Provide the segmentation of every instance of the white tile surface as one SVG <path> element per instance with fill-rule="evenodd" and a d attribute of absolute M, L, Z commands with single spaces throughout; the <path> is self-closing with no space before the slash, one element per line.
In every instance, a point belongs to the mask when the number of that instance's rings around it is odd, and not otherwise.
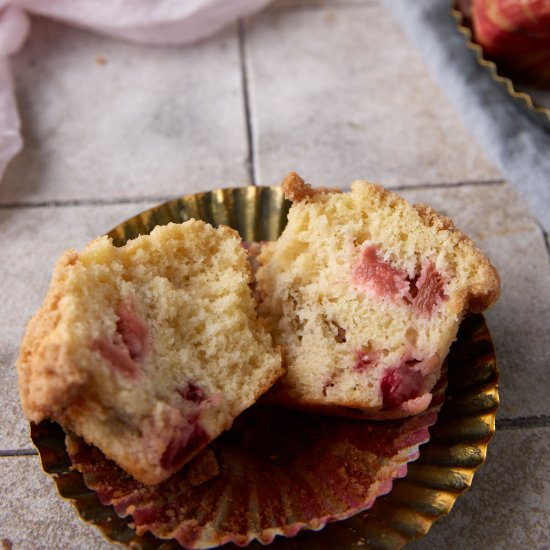
<path fill-rule="evenodd" d="M 500 175 L 486 160 L 442 95 L 417 54 L 383 8 L 374 3 L 337 9 L 328 8 L 273 10 L 254 17 L 247 26 L 247 50 L 253 132 L 255 141 L 255 164 L 259 182 L 263 184 L 278 183 L 288 171 L 295 170 L 317 185 L 345 186 L 355 179 L 364 178 L 390 185 L 497 179 Z"/>
<path fill-rule="evenodd" d="M 0 493 L 2 497 L 2 504 L 0 508 L 0 540 L 5 539 L 10 542 L 12 550 L 50 550 L 54 549 L 79 550 L 105 550 L 116 547 L 107 542 L 96 528 L 83 522 L 71 504 L 60 497 L 51 477 L 42 472 L 38 457 L 18 457 L 0 458 Z"/>
<path fill-rule="evenodd" d="M 501 297 L 495 306 L 487 312 L 487 319 L 496 347 L 498 365 L 501 373 L 499 393 L 501 397 L 500 417 L 550 414 L 550 402 L 548 398 L 549 384 L 545 382 L 550 361 L 550 346 L 547 329 L 550 325 L 550 264 L 541 231 L 510 185 L 467 186 L 456 188 L 406 191 L 402 193 L 409 201 L 426 202 L 452 217 L 459 228 L 476 241 L 487 254 L 501 275 Z"/>
<path fill-rule="evenodd" d="M 246 160 L 248 154 L 236 26 L 200 44 L 186 47 L 151 47 L 134 45 L 42 19 L 34 19 L 30 36 L 23 49 L 12 61 L 15 76 L 17 101 L 21 110 L 25 148 L 13 162 L 0 186 L 0 203 L 110 197 L 127 197 L 175 195 L 227 185 L 235 186 L 248 183 Z"/>
<path fill-rule="evenodd" d="M 472 489 L 458 499 L 450 514 L 435 524 L 425 538 L 407 545 L 407 550 L 432 550 L 437 549 L 470 550 L 482 548 L 486 550 L 517 549 L 531 549 L 544 550 L 548 548 L 550 527 L 550 516 L 547 512 L 550 495 L 550 428 L 498 431 L 490 445 L 487 461 L 475 476 Z"/>

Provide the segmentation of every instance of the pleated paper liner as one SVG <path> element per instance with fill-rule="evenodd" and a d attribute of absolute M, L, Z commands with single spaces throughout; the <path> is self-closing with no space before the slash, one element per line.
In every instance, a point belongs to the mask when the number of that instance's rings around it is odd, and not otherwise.
<path fill-rule="evenodd" d="M 253 535 L 265 543 L 280 532 L 293 536 L 300 528 L 308 528 L 293 538 L 276 537 L 270 549 L 394 549 L 427 532 L 432 523 L 449 512 L 457 496 L 470 486 L 475 471 L 484 461 L 488 442 L 493 434 L 498 398 L 498 375 L 491 338 L 482 315 L 467 317 L 449 354 L 448 391 L 429 443 L 420 447 L 420 458 L 409 465 L 406 477 L 395 481 L 390 494 L 377 499 L 368 512 L 359 512 L 371 505 L 374 497 L 391 489 L 392 478 L 405 474 L 407 462 L 416 457 L 420 443 L 427 439 L 427 427 L 434 419 L 433 411 L 413 419 L 380 423 L 326 418 L 255 407 L 238 419 L 235 428 L 216 441 L 200 458 L 176 475 L 180 485 L 174 484 L 162 495 L 140 487 L 99 454 L 73 437 L 69 445 L 76 464 L 85 474 L 73 468 L 65 444 L 65 434 L 57 424 L 46 422 L 31 426 L 31 435 L 39 452 L 44 470 L 53 475 L 61 495 L 73 502 L 83 519 L 98 526 L 108 539 L 142 550 L 177 548 L 179 543 L 154 537 L 147 529 L 155 529 L 160 536 L 175 536 L 189 546 L 234 541 L 242 544 Z M 157 225 L 200 218 L 215 225 L 222 223 L 236 228 L 247 241 L 273 240 L 283 230 L 289 205 L 279 188 L 244 187 L 197 194 L 172 200 L 124 222 L 109 233 L 117 245 L 142 233 L 148 233 Z M 119 513 L 133 512 L 135 517 L 119 517 L 112 506 L 103 503 L 112 502 Z M 354 515 L 348 519 L 329 523 L 321 532 L 313 532 L 328 521 Z M 259 542 L 252 542 L 249 548 L 263 548 Z M 97 493 L 86 486 L 97 487 Z"/>
<path fill-rule="evenodd" d="M 481 46 L 475 42 L 471 21 L 468 16 L 466 8 L 470 5 L 471 0 L 453 0 L 451 12 L 457 23 L 457 27 L 459 31 L 464 37 L 468 48 L 476 58 L 479 64 L 487 70 L 494 81 L 501 85 L 503 88 L 516 103 L 533 121 L 548 131 L 550 131 L 550 108 L 544 106 L 537 103 L 530 94 L 518 88 L 518 84 L 504 74 L 493 60 L 487 59 Z"/>

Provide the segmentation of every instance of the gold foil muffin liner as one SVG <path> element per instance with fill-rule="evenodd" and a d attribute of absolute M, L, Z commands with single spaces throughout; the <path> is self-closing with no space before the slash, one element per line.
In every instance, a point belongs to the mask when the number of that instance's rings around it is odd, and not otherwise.
<path fill-rule="evenodd" d="M 498 398 L 498 378 L 493 345 L 482 315 L 466 317 L 448 359 L 448 389 L 437 422 L 431 429 L 431 440 L 419 449 L 419 445 L 428 440 L 428 428 L 436 419 L 436 412 L 443 400 L 443 378 L 429 411 L 417 417 L 397 421 L 375 422 L 328 418 L 255 406 L 243 414 L 231 429 L 170 480 L 155 488 L 145 487 L 130 478 L 99 452 L 74 436 L 67 436 L 56 423 L 31 424 L 31 436 L 41 456 L 43 469 L 53 476 L 61 495 L 73 502 L 83 520 L 97 525 L 109 540 L 142 550 L 179 548 L 177 540 L 189 547 L 204 548 L 227 543 L 227 548 L 252 542 L 249 548 L 261 548 L 279 534 L 294 538 L 276 537 L 270 549 L 395 549 L 424 534 L 435 521 L 449 512 L 459 494 L 469 487 L 475 472 L 485 459 L 487 445 L 493 434 Z M 278 187 L 244 187 L 196 194 L 169 201 L 120 224 L 108 234 L 119 245 L 162 224 L 200 218 L 215 225 L 224 224 L 237 229 L 246 241 L 275 240 L 284 227 L 289 204 Z"/>
<path fill-rule="evenodd" d="M 550 108 L 537 104 L 531 95 L 525 91 L 520 90 L 514 82 L 502 73 L 496 63 L 486 58 L 482 47 L 475 42 L 471 22 L 465 10 L 470 4 L 470 0 L 455 0 L 452 4 L 451 13 L 457 23 L 457 29 L 464 37 L 468 48 L 475 56 L 479 64 L 487 70 L 491 76 L 493 80 L 502 86 L 519 107 L 521 107 L 532 120 L 550 132 Z"/>

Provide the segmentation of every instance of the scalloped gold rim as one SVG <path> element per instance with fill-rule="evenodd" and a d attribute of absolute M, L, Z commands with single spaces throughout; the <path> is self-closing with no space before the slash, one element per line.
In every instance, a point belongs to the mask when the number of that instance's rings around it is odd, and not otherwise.
<path fill-rule="evenodd" d="M 456 0 L 453 0 L 451 4 L 451 13 L 457 23 L 457 29 L 465 38 L 467 47 L 475 53 L 478 63 L 485 68 L 489 70 L 493 80 L 504 86 L 510 96 L 518 102 L 522 107 L 527 109 L 545 128 L 550 130 L 550 109 L 536 104 L 528 93 L 517 90 L 512 80 L 499 72 L 499 69 L 495 62 L 485 58 L 482 47 L 474 41 L 472 30 L 465 22 L 465 16 L 458 6 Z"/>
<path fill-rule="evenodd" d="M 431 441 L 420 448 L 420 458 L 409 466 L 407 477 L 394 482 L 392 493 L 378 499 L 371 510 L 346 520 L 330 524 L 319 532 L 304 532 L 293 539 L 277 539 L 269 547 L 278 550 L 295 550 L 299 548 L 334 549 L 344 550 L 373 548 L 396 550 L 412 540 L 426 534 L 434 522 L 449 513 L 457 497 L 470 487 L 475 473 L 485 459 L 488 444 L 494 433 L 496 412 L 499 404 L 498 389 L 498 372 L 493 344 L 483 316 L 477 315 L 467 318 L 461 327 L 458 338 L 449 357 L 449 382 L 446 400 L 435 426 L 430 429 Z M 120 224 L 108 233 L 118 245 L 138 235 L 150 232 L 156 225 L 184 221 L 192 217 L 199 218 L 215 225 L 226 224 L 240 231 L 245 240 L 274 240 L 284 228 L 289 205 L 279 187 L 250 187 L 217 190 L 173 199 L 141 213 Z M 117 516 L 112 508 L 101 505 L 96 495 L 85 486 L 82 475 L 72 469 L 65 447 L 64 433 L 57 424 L 46 422 L 37 425 L 31 424 L 31 437 L 39 453 L 44 471 L 53 476 L 60 495 L 73 503 L 82 519 L 97 526 L 108 540 L 143 550 L 178 548 L 176 543 L 157 539 L 149 534 L 139 538 L 126 520 Z M 249 549 L 265 548 L 258 543 L 252 543 Z"/>

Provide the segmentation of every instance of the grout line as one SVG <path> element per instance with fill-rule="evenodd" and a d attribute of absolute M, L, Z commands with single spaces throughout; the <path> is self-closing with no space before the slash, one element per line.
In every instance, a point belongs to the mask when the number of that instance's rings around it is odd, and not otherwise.
<path fill-rule="evenodd" d="M 179 196 L 142 196 L 140 197 L 131 197 L 108 199 L 78 199 L 56 200 L 36 202 L 16 202 L 0 204 L 0 210 L 4 210 L 22 208 L 53 208 L 62 207 L 99 206 L 120 205 L 138 203 L 163 202 L 177 198 Z"/>
<path fill-rule="evenodd" d="M 550 415 L 535 415 L 531 416 L 510 418 L 497 418 L 496 423 L 496 429 L 499 430 L 522 429 L 546 427 L 550 427 Z"/>
<path fill-rule="evenodd" d="M 0 210 L 4 210 L 28 208 L 52 208 L 119 205 L 130 204 L 161 203 L 170 200 L 178 199 L 179 195 L 151 196 L 131 197 L 108 199 L 79 199 L 57 200 L 34 202 L 22 202 L 0 203 Z M 507 180 L 499 180 L 468 180 L 456 182 L 419 183 L 419 184 L 388 186 L 386 187 L 393 191 L 422 190 L 440 189 L 475 186 L 503 185 Z M 247 162 L 249 169 L 249 174 L 253 185 L 257 185 L 256 179 L 252 140 L 252 129 L 250 128 L 249 142 L 250 156 Z M 544 232 L 545 240 L 550 255 L 550 245 L 548 242 L 548 236 Z"/>
<path fill-rule="evenodd" d="M 550 237 L 543 227 L 541 223 L 537 220 L 535 220 L 541 231 L 545 246 L 549 258 L 550 260 Z"/>
<path fill-rule="evenodd" d="M 506 183 L 506 180 L 502 179 L 490 179 L 486 180 L 466 180 L 454 182 L 446 182 L 424 183 L 405 185 L 388 185 L 387 188 L 393 191 L 422 190 L 437 189 L 456 188 L 474 186 L 485 186 L 502 185 Z"/>
<path fill-rule="evenodd" d="M 240 64 L 242 84 L 244 108 L 245 113 L 248 150 L 248 155 L 246 161 L 249 178 L 251 185 L 257 185 L 256 176 L 254 152 L 254 139 L 251 115 L 251 108 L 249 92 L 249 82 L 247 62 L 246 51 L 246 30 L 242 18 L 238 23 L 238 37 Z"/>
<path fill-rule="evenodd" d="M 19 450 L 0 450 L 0 457 L 8 457 L 29 456 L 37 456 L 38 454 L 37 450 L 35 449 L 21 449 Z"/>

